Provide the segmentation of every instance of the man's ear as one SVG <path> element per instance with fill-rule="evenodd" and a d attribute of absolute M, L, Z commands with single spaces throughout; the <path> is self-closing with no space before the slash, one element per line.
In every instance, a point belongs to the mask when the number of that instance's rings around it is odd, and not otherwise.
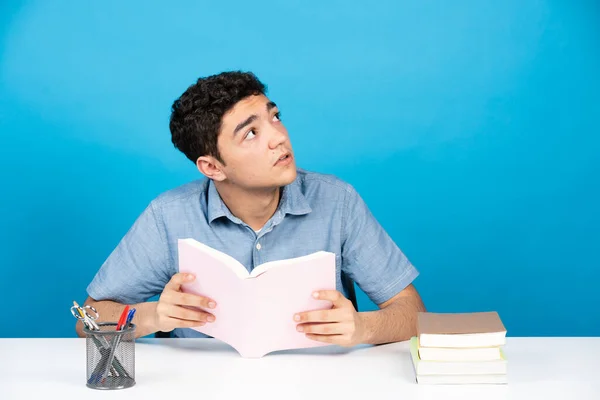
<path fill-rule="evenodd" d="M 208 178 L 217 181 L 222 181 L 227 178 L 223 170 L 223 165 L 217 160 L 211 156 L 202 156 L 197 159 L 196 164 L 199 171 Z"/>

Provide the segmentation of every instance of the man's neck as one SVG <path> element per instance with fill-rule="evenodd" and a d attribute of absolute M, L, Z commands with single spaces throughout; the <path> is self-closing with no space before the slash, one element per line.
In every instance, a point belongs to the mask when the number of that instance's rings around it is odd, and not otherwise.
<path fill-rule="evenodd" d="M 228 184 L 214 181 L 214 183 L 220 196 L 227 207 L 232 214 L 249 225 L 253 230 L 260 230 L 275 212 L 278 206 L 281 192 L 280 188 L 250 192 Z"/>

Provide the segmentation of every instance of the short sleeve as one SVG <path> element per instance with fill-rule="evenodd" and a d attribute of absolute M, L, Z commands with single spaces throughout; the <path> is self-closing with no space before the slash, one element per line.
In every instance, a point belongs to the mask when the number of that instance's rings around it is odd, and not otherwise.
<path fill-rule="evenodd" d="M 161 293 L 173 274 L 169 247 L 167 242 L 163 223 L 155 209 L 154 203 L 150 203 L 134 223 L 103 264 L 87 288 L 88 295 L 96 300 L 110 300 L 125 304 L 131 304 L 143 302 L 156 295 Z"/>
<path fill-rule="evenodd" d="M 380 304 L 392 298 L 406 287 L 420 274 L 401 250 L 374 217 L 361 197 L 353 187 L 349 185 L 345 199 L 344 219 L 342 225 L 342 268 L 348 275 L 374 303 Z"/>

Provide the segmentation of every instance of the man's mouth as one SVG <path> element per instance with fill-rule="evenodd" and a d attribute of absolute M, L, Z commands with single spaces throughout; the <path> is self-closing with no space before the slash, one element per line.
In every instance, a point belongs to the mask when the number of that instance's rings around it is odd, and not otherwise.
<path fill-rule="evenodd" d="M 281 163 L 287 161 L 290 157 L 291 159 L 291 154 L 289 153 L 285 153 L 279 158 L 278 159 L 275 164 Z"/>

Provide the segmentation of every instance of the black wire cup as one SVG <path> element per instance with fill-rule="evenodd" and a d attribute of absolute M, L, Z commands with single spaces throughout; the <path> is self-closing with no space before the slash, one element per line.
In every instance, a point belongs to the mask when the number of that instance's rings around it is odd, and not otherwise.
<path fill-rule="evenodd" d="M 135 385 L 135 325 L 131 324 L 126 328 L 120 331 L 116 330 L 117 323 L 98 323 L 99 330 L 92 330 L 84 326 L 83 330 L 86 335 L 86 350 L 87 368 L 86 372 L 87 386 L 94 389 L 104 389 L 111 390 L 128 388 Z"/>

